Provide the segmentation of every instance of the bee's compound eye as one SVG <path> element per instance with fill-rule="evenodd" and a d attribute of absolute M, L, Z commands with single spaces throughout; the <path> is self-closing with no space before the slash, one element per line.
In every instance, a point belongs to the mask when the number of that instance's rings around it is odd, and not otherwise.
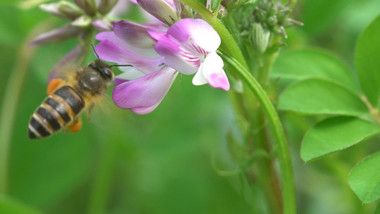
<path fill-rule="evenodd" d="M 103 68 L 101 73 L 103 76 L 104 77 L 108 79 L 112 79 L 113 77 L 113 73 L 111 69 L 107 68 Z"/>
<path fill-rule="evenodd" d="M 87 66 L 96 70 L 97 69 L 97 65 L 95 63 L 91 63 Z"/>

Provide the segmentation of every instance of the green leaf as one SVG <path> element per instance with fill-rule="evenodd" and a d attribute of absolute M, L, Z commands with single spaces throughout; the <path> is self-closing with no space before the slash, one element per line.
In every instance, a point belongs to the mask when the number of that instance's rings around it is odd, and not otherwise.
<path fill-rule="evenodd" d="M 278 108 L 282 110 L 288 110 L 302 113 L 313 114 L 331 114 L 350 115 L 359 116 L 368 113 L 367 107 L 361 100 L 358 95 L 347 89 L 346 88 L 331 81 L 317 78 L 310 78 L 298 82 L 292 85 L 285 90 L 280 97 Z"/>
<path fill-rule="evenodd" d="M 371 137 L 380 133 L 380 127 L 369 122 L 355 117 L 350 117 L 340 116 L 338 117 L 329 118 L 320 122 L 315 125 L 308 131 L 303 140 L 301 150 L 301 155 L 302 159 L 306 162 L 318 157 L 325 155 L 329 153 L 347 148 L 366 139 Z"/>
<path fill-rule="evenodd" d="M 355 59 L 356 68 L 361 85 L 364 92 L 368 98 L 371 103 L 375 106 L 377 106 L 378 101 L 380 94 L 380 44 L 380 15 L 366 28 L 359 38 L 356 48 Z"/>
<path fill-rule="evenodd" d="M 43 212 L 40 212 L 20 202 L 5 195 L 0 195 L 0 213 L 13 214 L 40 214 Z"/>
<path fill-rule="evenodd" d="M 363 203 L 369 203 L 374 201 L 380 198 L 380 157 L 380 152 L 371 155 L 362 160 L 358 165 L 353 168 L 348 178 L 348 182 L 351 188 L 357 195 Z"/>
<path fill-rule="evenodd" d="M 341 15 L 345 10 L 345 8 L 352 4 L 355 0 L 319 0 L 315 1 L 304 1 L 302 8 L 302 14 L 304 25 L 303 30 L 310 34 L 320 34 L 330 27 L 337 23 L 340 19 Z"/>
<path fill-rule="evenodd" d="M 288 80 L 298 80 L 315 77 L 318 77 L 331 80 L 346 86 L 351 89 L 356 87 L 351 74 L 349 70 L 346 65 L 342 63 L 340 59 L 334 55 L 326 51 L 314 49 L 308 49 L 304 50 L 290 51 L 281 55 L 275 63 L 273 68 L 272 77 L 276 79 L 278 78 Z"/>

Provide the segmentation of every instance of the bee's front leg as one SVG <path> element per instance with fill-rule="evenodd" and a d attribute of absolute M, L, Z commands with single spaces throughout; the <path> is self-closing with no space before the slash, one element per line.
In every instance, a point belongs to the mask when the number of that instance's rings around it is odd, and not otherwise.
<path fill-rule="evenodd" d="M 89 104 L 89 106 L 87 112 L 87 119 L 89 123 L 91 120 L 91 112 L 95 105 L 96 104 L 93 103 Z"/>

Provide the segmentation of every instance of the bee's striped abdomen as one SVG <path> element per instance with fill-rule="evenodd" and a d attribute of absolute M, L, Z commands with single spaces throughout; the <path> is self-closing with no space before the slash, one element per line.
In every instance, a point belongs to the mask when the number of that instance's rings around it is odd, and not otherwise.
<path fill-rule="evenodd" d="M 81 97 L 74 89 L 69 86 L 63 86 L 57 90 L 46 99 L 34 113 L 31 120 L 29 124 L 29 138 L 33 139 L 46 137 L 56 132 L 74 120 L 84 107 L 85 103 Z"/>

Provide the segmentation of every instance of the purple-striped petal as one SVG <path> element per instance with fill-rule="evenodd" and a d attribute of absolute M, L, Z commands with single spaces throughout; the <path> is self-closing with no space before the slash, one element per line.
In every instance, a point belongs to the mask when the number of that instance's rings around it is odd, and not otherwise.
<path fill-rule="evenodd" d="M 173 69 L 166 67 L 158 71 L 150 74 L 138 79 L 130 81 L 127 81 L 119 85 L 114 88 L 112 97 L 115 104 L 119 107 L 123 109 L 129 109 L 138 114 L 145 114 L 149 113 L 155 109 L 159 104 L 165 96 L 172 84 L 177 74 Z"/>
<path fill-rule="evenodd" d="M 156 52 L 165 57 L 164 62 L 169 66 L 184 74 L 192 74 L 196 72 L 207 54 L 215 52 L 219 46 L 221 42 L 220 38 L 216 31 L 206 22 L 200 19 L 182 19 L 172 26 L 171 26 L 165 36 L 160 37 L 155 47 Z"/>
<path fill-rule="evenodd" d="M 184 49 L 178 44 L 166 35 L 162 37 L 157 43 L 155 47 L 156 52 L 160 55 L 164 57 L 165 64 L 177 70 L 177 71 L 187 75 L 194 74 L 198 69 L 200 65 L 202 55 L 195 56 L 191 53 Z"/>
<path fill-rule="evenodd" d="M 190 52 L 194 54 L 198 53 L 199 54 L 207 54 L 213 52 L 215 52 L 220 45 L 221 44 L 221 40 L 217 32 L 205 21 L 201 19 L 195 19 L 185 18 L 187 19 L 182 19 L 169 28 L 167 34 L 179 43 L 184 48 Z"/>

